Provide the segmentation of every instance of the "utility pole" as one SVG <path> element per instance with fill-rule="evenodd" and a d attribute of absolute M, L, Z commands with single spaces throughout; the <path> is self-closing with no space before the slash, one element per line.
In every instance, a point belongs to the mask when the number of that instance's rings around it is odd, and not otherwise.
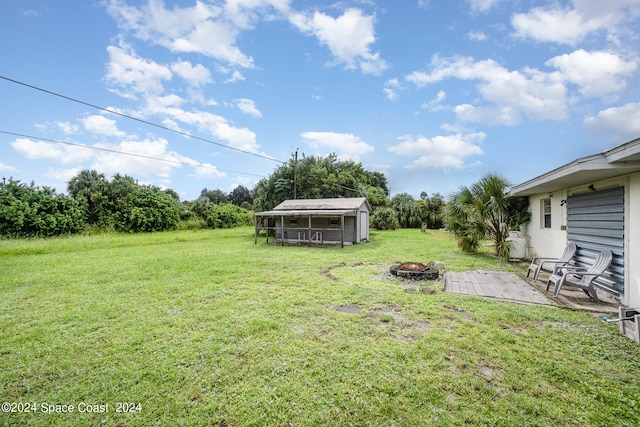
<path fill-rule="evenodd" d="M 297 198 L 297 178 L 298 158 L 298 148 L 296 148 L 294 160 L 294 170 L 293 191 L 293 199 L 296 200 Z"/>

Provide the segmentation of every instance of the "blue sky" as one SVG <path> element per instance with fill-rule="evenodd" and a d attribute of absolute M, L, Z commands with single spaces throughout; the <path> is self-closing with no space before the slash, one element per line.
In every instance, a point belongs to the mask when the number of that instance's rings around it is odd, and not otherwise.
<path fill-rule="evenodd" d="M 66 182 L 80 170 L 95 169 L 109 177 L 119 173 L 135 177 L 139 183 L 172 188 L 185 200 L 196 199 L 203 188 L 231 191 L 239 184 L 250 188 L 298 151 L 300 156 L 337 154 L 340 159 L 361 162 L 366 169 L 385 173 L 392 195 L 405 192 L 417 197 L 423 192 L 447 195 L 493 171 L 518 184 L 585 155 L 595 154 L 640 136 L 640 0 L 573 0 L 516 2 L 508 0 L 353 0 L 326 2 L 287 0 L 71 0 L 62 2 L 26 0 L 0 3 L 0 175 L 66 192 Z"/>

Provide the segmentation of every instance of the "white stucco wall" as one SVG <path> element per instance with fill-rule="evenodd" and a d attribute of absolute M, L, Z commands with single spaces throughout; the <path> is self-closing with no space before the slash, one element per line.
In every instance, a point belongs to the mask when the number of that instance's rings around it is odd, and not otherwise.
<path fill-rule="evenodd" d="M 566 245 L 567 234 L 565 229 L 566 223 L 566 211 L 565 207 L 561 205 L 562 200 L 566 199 L 566 191 L 559 191 L 554 193 L 549 197 L 549 193 L 530 196 L 530 208 L 532 215 L 531 221 L 527 225 L 526 233 L 529 238 L 527 250 L 527 257 L 532 258 L 536 256 L 545 257 L 557 257 L 561 256 Z M 543 214 L 541 204 L 544 198 L 550 198 L 551 202 L 551 228 L 544 228 Z"/>

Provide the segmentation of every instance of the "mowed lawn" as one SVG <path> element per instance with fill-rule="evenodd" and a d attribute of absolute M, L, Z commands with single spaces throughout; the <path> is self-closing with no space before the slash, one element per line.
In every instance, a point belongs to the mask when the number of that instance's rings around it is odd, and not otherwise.
<path fill-rule="evenodd" d="M 1 426 L 347 426 L 442 426 L 459 425 L 542 426 L 640 426 L 640 346 L 617 332 L 617 325 L 604 323 L 599 315 L 551 307 L 527 306 L 441 292 L 441 283 L 420 284 L 413 293 L 406 292 L 408 286 L 388 277 L 387 270 L 395 261 L 442 261 L 450 272 L 477 269 L 525 272 L 525 264 L 501 262 L 489 253 L 471 255 L 460 252 L 449 234 L 436 231 L 403 230 L 372 233 L 373 242 L 342 248 L 318 248 L 266 245 L 262 236 L 254 246 L 252 228 L 129 235 L 84 236 L 44 240 L 0 240 L 0 382 Z M 351 313 L 335 310 L 349 305 Z"/>

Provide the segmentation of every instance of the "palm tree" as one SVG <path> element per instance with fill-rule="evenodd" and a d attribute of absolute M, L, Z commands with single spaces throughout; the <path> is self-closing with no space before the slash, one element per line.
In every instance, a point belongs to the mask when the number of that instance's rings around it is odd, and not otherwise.
<path fill-rule="evenodd" d="M 432 197 L 428 197 L 424 191 L 421 195 L 421 200 L 417 201 L 418 207 L 422 220 L 429 229 L 437 229 L 441 228 L 443 224 L 444 208 L 445 204 L 444 199 L 439 193 L 435 193 Z"/>
<path fill-rule="evenodd" d="M 99 222 L 101 217 L 104 213 L 104 204 L 106 201 L 106 194 L 108 191 L 109 184 L 104 174 L 100 173 L 95 170 L 84 170 L 77 173 L 67 184 L 67 188 L 69 195 L 84 204 L 86 211 L 86 219 L 89 224 L 94 224 Z"/>
<path fill-rule="evenodd" d="M 420 214 L 415 200 L 409 193 L 401 193 L 394 196 L 391 200 L 391 205 L 396 210 L 399 226 L 403 228 L 418 227 L 421 221 Z"/>
<path fill-rule="evenodd" d="M 490 173 L 483 177 L 469 188 L 463 186 L 447 205 L 446 212 L 447 224 L 458 240 L 459 247 L 466 251 L 476 251 L 483 239 L 491 239 L 494 243 L 497 256 L 508 258 L 509 254 L 509 243 L 507 239 L 510 231 L 515 229 L 530 219 L 530 214 L 527 210 L 527 204 L 520 198 L 508 197 L 505 190 L 512 185 L 508 180 L 496 174 Z"/>

